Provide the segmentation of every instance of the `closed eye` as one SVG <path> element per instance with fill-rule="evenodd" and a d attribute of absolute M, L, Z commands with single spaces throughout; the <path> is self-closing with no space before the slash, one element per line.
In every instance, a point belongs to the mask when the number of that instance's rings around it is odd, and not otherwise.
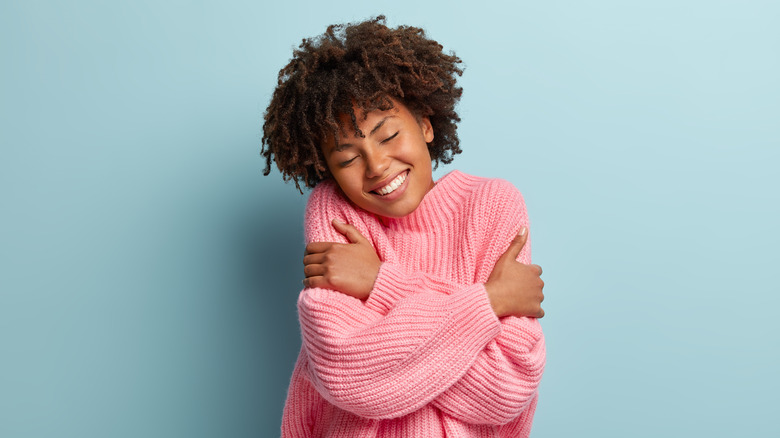
<path fill-rule="evenodd" d="M 339 163 L 339 166 L 343 168 L 344 167 L 346 167 L 354 161 L 357 157 L 357 156 L 350 159 Z"/>
<path fill-rule="evenodd" d="M 394 138 L 399 134 L 399 132 L 395 132 L 394 134 L 387 138 L 382 141 L 381 143 L 386 143 L 390 141 Z"/>

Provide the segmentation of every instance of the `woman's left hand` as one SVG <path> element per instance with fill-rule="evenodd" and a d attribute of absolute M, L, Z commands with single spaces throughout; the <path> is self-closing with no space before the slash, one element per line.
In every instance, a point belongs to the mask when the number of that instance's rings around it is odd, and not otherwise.
<path fill-rule="evenodd" d="M 303 261 L 305 278 L 303 282 L 306 288 L 325 288 L 335 290 L 362 300 L 366 299 L 370 294 L 379 271 L 381 262 L 370 242 L 353 226 L 334 219 L 332 223 L 336 230 L 347 237 L 350 243 L 346 244 L 331 242 L 312 242 L 307 245 Z"/>

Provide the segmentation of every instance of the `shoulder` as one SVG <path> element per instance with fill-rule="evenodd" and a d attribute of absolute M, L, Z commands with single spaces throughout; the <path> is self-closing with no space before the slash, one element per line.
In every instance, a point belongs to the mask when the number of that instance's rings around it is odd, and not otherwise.
<path fill-rule="evenodd" d="M 458 172 L 450 183 L 459 185 L 464 188 L 466 197 L 463 201 L 471 226 L 479 233 L 494 237 L 514 236 L 522 226 L 528 226 L 528 215 L 522 194 L 512 183 L 504 179 L 479 177 L 465 174 Z"/>
<path fill-rule="evenodd" d="M 315 186 L 308 199 L 304 219 L 305 237 L 307 242 L 318 241 L 327 241 L 346 242 L 344 236 L 334 231 L 331 222 L 335 219 L 354 225 L 364 234 L 366 228 L 362 225 L 370 220 L 370 214 L 352 204 L 343 194 L 336 183 L 331 180 L 323 180 Z"/>
<path fill-rule="evenodd" d="M 465 202 L 471 205 L 475 214 L 483 214 L 496 211 L 517 210 L 524 210 L 525 206 L 521 192 L 510 182 L 504 179 L 474 176 L 457 171 L 453 171 L 442 179 L 442 182 L 450 186 L 457 187 L 459 192 L 463 194 Z"/>
<path fill-rule="evenodd" d="M 520 191 L 509 181 L 498 178 L 488 178 L 473 177 L 473 189 L 471 193 L 470 223 L 473 231 L 476 235 L 489 237 L 481 242 L 481 253 L 490 260 L 496 260 L 506 249 L 522 227 L 529 227 L 529 219 L 524 199 Z M 526 243 L 517 260 L 524 263 L 531 263 L 530 243 Z"/>
<path fill-rule="evenodd" d="M 500 214 L 525 215 L 526 211 L 525 203 L 521 192 L 510 182 L 503 179 L 494 178 L 492 179 L 487 179 L 481 188 L 479 194 L 483 200 L 487 203 L 492 212 L 496 212 Z"/>
<path fill-rule="evenodd" d="M 479 195 L 486 194 L 519 193 L 519 190 L 510 182 L 504 179 L 483 177 L 467 174 L 457 170 L 453 170 L 439 180 L 438 184 L 462 193 Z"/>
<path fill-rule="evenodd" d="M 311 220 L 315 214 L 325 211 L 334 213 L 350 208 L 350 203 L 343 195 L 335 182 L 331 180 L 323 180 L 314 187 L 308 199 L 306 209 L 306 221 Z"/>
<path fill-rule="evenodd" d="M 510 182 L 504 179 L 496 178 L 482 178 L 481 183 L 475 191 L 475 196 L 482 198 L 486 198 L 492 203 L 501 203 L 521 200 L 522 196 L 519 190 Z"/>

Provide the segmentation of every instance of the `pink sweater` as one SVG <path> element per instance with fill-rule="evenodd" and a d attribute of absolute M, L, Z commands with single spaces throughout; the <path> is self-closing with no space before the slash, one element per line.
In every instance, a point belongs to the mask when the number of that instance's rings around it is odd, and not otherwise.
<path fill-rule="evenodd" d="M 525 437 L 529 436 L 545 359 L 545 346 L 540 323 L 534 318 L 495 317 L 483 286 L 496 262 L 522 226 L 529 226 L 522 195 L 507 181 L 474 177 L 455 171 L 440 179 L 413 213 L 400 219 L 380 218 L 349 203 L 332 181 L 323 181 L 312 191 L 306 211 L 305 222 L 306 241 L 347 242 L 330 224 L 333 217 L 353 225 L 371 241 L 383 263 L 369 299 L 362 301 L 332 290 L 311 288 L 302 290 L 298 302 L 303 345 L 293 373 L 282 422 L 282 437 Z M 530 264 L 530 247 L 527 243 L 517 260 Z"/>

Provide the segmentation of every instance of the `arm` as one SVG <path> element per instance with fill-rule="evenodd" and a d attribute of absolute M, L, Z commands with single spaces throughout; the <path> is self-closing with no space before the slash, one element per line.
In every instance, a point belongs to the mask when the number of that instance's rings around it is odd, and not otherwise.
<path fill-rule="evenodd" d="M 433 291 L 419 291 L 398 301 L 387 311 L 382 311 L 346 294 L 325 288 L 307 288 L 301 293 L 298 305 L 304 345 L 308 359 L 308 373 L 314 386 L 323 397 L 336 406 L 367 418 L 394 418 L 413 412 L 428 404 L 438 395 L 457 382 L 470 367 L 479 353 L 499 333 L 500 325 L 481 284 L 460 286 L 446 294 Z M 307 207 L 306 242 L 319 241 L 344 242 L 344 238 L 329 224 L 332 218 L 360 225 L 361 218 L 349 215 L 355 213 L 315 190 Z M 377 291 L 371 295 L 381 296 L 383 292 Z"/>
<path fill-rule="evenodd" d="M 507 316 L 500 320 L 500 332 L 485 345 L 465 374 L 430 402 L 446 413 L 467 423 L 501 425 L 513 420 L 526 410 L 536 397 L 545 362 L 545 346 L 540 324 L 536 318 Z M 389 316 L 401 305 L 407 305 L 412 296 L 422 300 L 421 305 L 426 305 L 431 297 L 446 297 L 453 292 L 458 293 L 460 286 L 424 273 L 407 274 L 394 265 L 384 262 L 372 294 L 363 307 L 373 309 L 380 316 L 387 308 Z M 480 284 L 475 284 L 470 293 L 488 296 Z M 471 321 L 463 321 L 463 328 L 471 330 Z M 449 357 L 443 357 L 444 365 L 451 365 Z M 412 392 L 420 389 L 411 385 Z M 400 375 L 398 380 L 408 378 Z"/>
<path fill-rule="evenodd" d="M 501 333 L 482 350 L 474 364 L 460 380 L 434 400 L 433 404 L 446 413 L 465 422 L 480 424 L 502 425 L 518 417 L 535 401 L 545 362 L 545 346 L 541 329 L 537 319 L 508 317 L 502 320 Z"/>
<path fill-rule="evenodd" d="M 380 418 L 402 415 L 418 408 L 430 401 L 451 415 L 472 423 L 501 424 L 511 420 L 526 408 L 534 395 L 544 357 L 544 349 L 538 322 L 525 318 L 504 318 L 502 332 L 481 339 L 484 346 L 475 352 L 453 351 L 459 348 L 477 345 L 468 335 L 480 332 L 477 319 L 469 316 L 465 319 L 451 318 L 462 300 L 487 297 L 482 284 L 460 285 L 422 273 L 409 274 L 388 263 L 384 263 L 365 305 L 354 299 L 331 306 L 323 306 L 318 315 L 301 299 L 301 322 L 308 349 L 318 348 L 312 356 L 312 364 L 318 355 L 323 360 L 336 357 L 340 359 L 337 364 L 325 363 L 320 365 L 321 372 L 315 372 L 312 381 L 321 375 L 320 392 L 335 404 L 364 416 Z M 401 345 L 382 347 L 396 350 L 396 361 L 382 362 L 381 351 L 372 360 L 377 372 L 365 377 L 360 372 L 344 375 L 339 374 L 345 364 L 360 368 L 359 359 L 368 359 L 380 339 L 376 335 L 386 333 Z M 483 267 L 493 267 L 502 248 L 494 251 L 490 248 L 478 251 L 483 259 L 480 272 L 491 272 Z M 426 342 L 442 335 L 436 333 L 452 322 L 457 323 L 445 330 L 448 335 L 454 331 L 461 334 L 438 343 L 416 344 L 407 336 Z M 315 227 L 333 233 L 320 240 L 338 241 L 345 239 L 328 226 Z M 473 302 L 467 306 L 459 308 L 460 315 L 470 315 L 468 311 L 478 309 L 480 303 Z M 377 403 L 372 406 L 353 406 L 367 396 Z M 498 212 L 498 216 L 517 223 L 522 217 Z M 418 325 L 404 335 L 402 324 L 410 322 Z M 326 315 L 346 317 L 344 321 L 324 321 Z M 337 334 L 339 339 L 330 339 L 329 345 L 316 345 L 320 341 Z M 327 291 L 337 300 L 349 297 L 334 291 Z M 490 221 L 487 226 L 498 234 L 501 230 Z M 524 214 L 521 197 L 514 205 Z M 474 362 L 463 376 L 463 363 Z M 312 332 L 305 329 L 314 326 L 317 321 L 322 323 Z M 358 357 L 350 358 L 346 350 L 353 350 Z M 526 247 L 519 257 L 528 257 L 529 253 Z M 512 263 L 520 250 L 522 242 L 512 257 Z M 356 316 L 361 313 L 367 320 L 356 320 Z M 428 357 L 417 357 L 423 349 Z M 307 211 L 323 211 L 322 206 Z M 428 370 L 430 374 L 420 373 L 419 369 Z M 416 369 L 412 376 L 404 372 Z M 445 360 L 457 357 L 456 363 Z M 442 393 L 435 401 L 430 397 Z M 452 380 L 458 373 L 463 377 Z"/>
<path fill-rule="evenodd" d="M 480 351 L 474 363 L 461 378 L 432 401 L 433 405 L 450 415 L 468 423 L 502 425 L 514 419 L 534 404 L 544 365 L 545 349 L 542 331 L 536 318 L 508 316 L 501 319 L 501 332 Z M 367 300 L 366 305 L 372 304 L 380 310 L 399 297 L 409 296 L 422 290 L 446 296 L 451 290 L 457 290 L 457 286 L 424 273 L 406 274 L 395 266 L 385 263 L 375 285 L 374 294 Z M 501 257 L 513 255 L 509 250 Z"/>
<path fill-rule="evenodd" d="M 541 326 L 536 318 L 508 316 L 501 318 L 501 333 L 480 352 L 475 362 L 463 377 L 434 400 L 433 404 L 450 415 L 466 422 L 480 424 L 504 424 L 518 417 L 521 413 L 533 408 L 545 361 L 545 347 Z M 525 238 L 516 235 L 517 230 L 528 226 L 528 219 L 523 198 L 511 184 L 496 182 L 494 189 L 480 198 L 492 200 L 479 209 L 477 215 L 483 222 L 476 225 L 479 230 L 489 230 L 485 245 L 474 254 L 481 260 L 474 279 L 485 284 L 497 315 L 533 315 L 541 317 L 544 313 L 539 306 L 543 296 L 528 300 L 521 300 L 510 294 L 510 310 L 491 294 L 502 293 L 493 280 L 508 270 L 521 270 L 525 273 L 507 273 L 511 284 L 526 283 L 536 287 L 531 293 L 541 293 L 540 267 L 530 264 L 530 244 L 525 243 Z M 365 304 L 380 311 L 391 308 L 393 302 L 421 290 L 434 291 L 445 295 L 458 286 L 424 273 L 404 273 L 398 267 L 385 263 L 375 285 L 374 291 Z M 511 309 L 512 304 L 522 307 Z"/>
<path fill-rule="evenodd" d="M 545 344 L 540 324 L 536 318 L 509 316 L 501 318 L 501 333 L 481 351 L 476 361 L 463 378 L 436 399 L 433 403 L 443 411 L 457 418 L 470 423 L 504 424 L 533 409 L 545 362 Z M 541 269 L 531 263 L 531 253 L 530 242 L 526 243 L 519 252 L 513 252 L 512 248 L 517 242 L 516 234 L 518 229 L 529 226 L 528 216 L 522 196 L 516 188 L 504 181 L 493 181 L 495 186 L 481 198 L 489 201 L 482 204 L 480 216 L 485 219 L 478 227 L 490 231 L 490 237 L 480 251 L 482 264 L 477 267 L 476 281 L 484 281 L 486 274 L 490 280 L 499 269 L 522 269 L 534 271 L 535 277 L 527 281 L 541 283 L 537 290 L 540 294 L 543 283 L 539 277 Z M 541 307 L 519 313 L 509 313 L 544 316 Z M 538 305 L 543 297 L 533 303 Z"/>
<path fill-rule="evenodd" d="M 308 355 L 312 382 L 325 399 L 341 408 L 367 418 L 396 418 L 420 409 L 460 379 L 471 366 L 479 353 L 499 332 L 500 326 L 485 295 L 469 288 L 458 290 L 450 295 L 422 292 L 401 301 L 386 315 L 373 311 L 358 300 L 332 290 L 312 288 L 303 291 L 299 300 L 299 311 L 304 345 Z"/>

